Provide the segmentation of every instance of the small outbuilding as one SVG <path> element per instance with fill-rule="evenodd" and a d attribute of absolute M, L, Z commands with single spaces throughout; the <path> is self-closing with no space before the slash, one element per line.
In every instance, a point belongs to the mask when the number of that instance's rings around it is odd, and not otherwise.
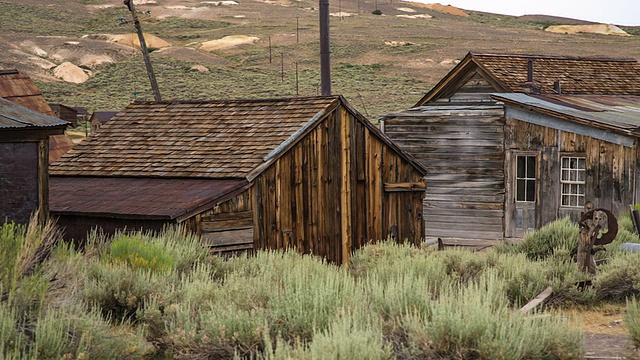
<path fill-rule="evenodd" d="M 30 109 L 52 117 L 57 117 L 55 113 L 51 108 L 37 86 L 29 76 L 14 69 L 10 70 L 0 70 L 0 97 Z M 71 149 L 74 145 L 73 141 L 63 133 L 49 136 L 49 163 L 54 162 Z"/>
<path fill-rule="evenodd" d="M 595 133 L 617 132 L 618 136 L 629 129 L 606 125 L 609 120 L 601 118 L 599 123 L 581 120 L 579 116 L 565 122 L 580 123 L 591 130 L 586 133 L 565 128 L 550 120 L 536 127 L 525 119 L 505 116 L 505 93 L 546 99 L 545 104 L 561 100 L 570 109 L 580 108 L 580 96 L 603 96 L 602 101 L 588 104 L 589 111 L 605 113 L 621 111 L 620 101 L 630 101 L 626 96 L 640 95 L 640 66 L 635 59 L 629 59 L 513 54 L 498 54 L 471 52 L 411 109 L 385 115 L 380 120 L 383 131 L 403 149 L 415 156 L 428 170 L 427 181 L 429 185 L 424 204 L 427 238 L 442 238 L 445 242 L 468 245 L 489 244 L 497 240 L 519 238 L 527 231 L 541 226 L 563 215 L 577 216 L 586 203 L 618 211 L 623 204 L 632 202 L 630 182 L 624 176 L 636 177 L 635 173 L 624 170 L 617 184 L 624 188 L 615 202 L 610 195 L 604 195 L 604 185 L 567 186 L 573 192 L 560 192 L 561 162 L 579 163 L 587 177 L 595 176 L 599 179 L 613 179 L 613 160 L 584 153 L 595 151 L 591 146 L 602 140 Z M 584 190 L 582 201 L 562 202 L 563 195 L 576 194 Z M 616 147 L 616 160 L 624 153 L 625 158 L 635 151 L 635 144 L 625 150 Z M 607 154 L 614 153 L 612 141 L 604 144 Z M 625 116 L 632 126 L 632 111 L 625 111 Z M 535 179 L 544 174 L 550 179 Z M 632 160 L 626 161 L 624 166 L 631 166 Z"/>
<path fill-rule="evenodd" d="M 423 240 L 422 200 L 426 185 L 424 181 L 425 170 L 355 109 L 341 96 L 255 100 L 135 102 L 118 114 L 96 134 L 78 145 L 51 168 L 51 212 L 65 228 L 68 236 L 82 239 L 90 229 L 97 226 L 107 231 L 141 228 L 156 230 L 167 224 L 184 224 L 217 252 L 227 250 L 297 248 L 300 252 L 320 255 L 336 263 L 348 263 L 351 252 L 368 242 L 390 238 L 417 244 Z"/>
<path fill-rule="evenodd" d="M 28 222 L 31 215 L 39 209 L 44 215 L 48 214 L 48 180 L 49 136 L 63 134 L 68 123 L 62 120 L 42 114 L 4 99 L 0 99 L 0 222 L 12 221 L 23 224 Z"/>
<path fill-rule="evenodd" d="M 99 131 L 101 127 L 113 118 L 119 111 L 96 111 L 92 113 L 89 121 L 91 128 L 91 134 L 95 134 Z"/>

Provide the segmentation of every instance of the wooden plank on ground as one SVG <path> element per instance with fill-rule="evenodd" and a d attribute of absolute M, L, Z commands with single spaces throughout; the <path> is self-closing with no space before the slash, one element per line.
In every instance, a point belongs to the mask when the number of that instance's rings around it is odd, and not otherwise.
<path fill-rule="evenodd" d="M 520 309 L 521 312 L 526 313 L 532 310 L 533 310 L 545 302 L 552 294 L 552 287 L 548 286 L 545 290 Z"/>

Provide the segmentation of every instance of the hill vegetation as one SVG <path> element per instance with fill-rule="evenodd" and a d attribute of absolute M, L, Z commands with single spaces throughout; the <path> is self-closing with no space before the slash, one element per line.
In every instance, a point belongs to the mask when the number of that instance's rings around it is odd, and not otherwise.
<path fill-rule="evenodd" d="M 545 17 L 522 18 L 474 12 L 465 17 L 436 11 L 414 3 L 389 0 L 341 0 L 330 4 L 331 37 L 333 93 L 343 94 L 355 107 L 371 119 L 385 113 L 410 107 L 469 51 L 540 53 L 558 55 L 633 57 L 640 42 L 636 36 L 620 37 L 592 34 L 569 35 L 544 32 L 546 26 L 564 23 L 564 19 Z M 320 89 L 318 15 L 317 2 L 309 0 L 291 1 L 241 0 L 237 2 L 206 2 L 186 0 L 177 5 L 170 1 L 156 0 L 137 5 L 139 12 L 151 11 L 142 22 L 144 31 L 171 43 L 172 47 L 151 52 L 151 57 L 163 98 L 197 99 L 268 98 L 318 94 Z M 49 101 L 96 110 L 121 109 L 133 100 L 153 98 L 140 52 L 129 47 L 108 42 L 102 34 L 133 33 L 132 25 L 122 23 L 131 16 L 120 0 L 72 0 L 63 2 L 3 0 L 0 4 L 0 37 L 8 50 L 0 54 L 0 68 L 19 68 L 34 78 Z M 53 68 L 68 60 L 82 68 L 92 77 L 81 85 L 62 82 L 53 76 Z M 207 52 L 199 49 L 201 43 L 230 35 L 243 35 L 259 38 L 253 43 Z M 423 14 L 431 17 L 402 17 Z M 377 8 L 383 15 L 371 14 Z M 624 28 L 634 34 L 636 28 Z"/>

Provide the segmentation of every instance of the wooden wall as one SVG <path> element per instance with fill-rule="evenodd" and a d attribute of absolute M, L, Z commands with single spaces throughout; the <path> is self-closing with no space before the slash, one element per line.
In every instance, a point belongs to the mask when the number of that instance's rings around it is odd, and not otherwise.
<path fill-rule="evenodd" d="M 266 170 L 255 179 L 252 189 L 255 228 L 254 243 L 256 248 L 279 248 L 296 247 L 300 252 L 320 255 L 336 263 L 347 263 L 352 251 L 370 241 L 377 241 L 392 235 L 400 241 L 420 242 L 424 235 L 421 207 L 422 191 L 405 191 L 410 185 L 396 183 L 424 184 L 422 175 L 347 111 L 340 106 Z M 385 183 L 387 188 L 397 187 L 399 191 L 385 191 Z"/>
<path fill-rule="evenodd" d="M 204 244 L 210 247 L 211 251 L 218 252 L 240 251 L 253 249 L 253 217 L 252 206 L 250 198 L 250 190 L 247 190 L 229 200 L 217 205 L 213 209 L 197 215 L 187 221 L 188 226 L 196 233 L 201 235 Z"/>
<path fill-rule="evenodd" d="M 31 216 L 36 210 L 41 209 L 43 215 L 48 216 L 48 159 L 49 149 L 48 136 L 38 139 L 30 139 L 26 140 L 0 138 L 0 222 L 13 221 L 24 224 L 28 223 Z"/>
<path fill-rule="evenodd" d="M 384 119 L 384 132 L 406 151 L 415 156 L 428 170 L 426 180 L 428 188 L 424 201 L 424 217 L 427 237 L 436 237 L 468 240 L 494 240 L 503 238 L 504 182 L 504 124 L 502 107 L 489 105 L 461 106 L 447 105 L 449 106 L 428 106 L 428 110 L 415 111 L 409 110 L 395 115 L 390 115 Z"/>
<path fill-rule="evenodd" d="M 584 156 L 586 160 L 586 194 L 585 201 L 592 201 L 594 208 L 603 208 L 611 210 L 614 214 L 618 214 L 627 209 L 628 205 L 635 202 L 634 197 L 637 149 L 616 144 L 588 136 L 541 126 L 513 119 L 508 117 L 506 121 L 507 129 L 506 150 L 523 150 L 536 151 L 541 154 L 540 175 L 539 173 L 540 188 L 544 190 L 539 198 L 540 202 L 537 214 L 540 220 L 538 225 L 541 226 L 559 217 L 570 216 L 574 221 L 579 219 L 582 208 L 564 208 L 560 206 L 560 159 L 563 155 L 572 156 Z"/>

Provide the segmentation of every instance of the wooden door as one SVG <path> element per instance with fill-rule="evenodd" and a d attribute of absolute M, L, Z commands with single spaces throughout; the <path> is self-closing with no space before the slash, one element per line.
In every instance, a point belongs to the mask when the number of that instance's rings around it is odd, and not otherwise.
<path fill-rule="evenodd" d="M 507 184 L 507 194 L 505 207 L 506 213 L 505 219 L 506 231 L 505 237 L 523 237 L 525 233 L 536 228 L 537 221 L 536 216 L 538 203 L 539 183 L 538 179 L 539 167 L 539 157 L 537 153 L 514 152 L 507 157 L 511 159 L 506 163 L 509 168 L 507 172 L 509 177 Z"/>

